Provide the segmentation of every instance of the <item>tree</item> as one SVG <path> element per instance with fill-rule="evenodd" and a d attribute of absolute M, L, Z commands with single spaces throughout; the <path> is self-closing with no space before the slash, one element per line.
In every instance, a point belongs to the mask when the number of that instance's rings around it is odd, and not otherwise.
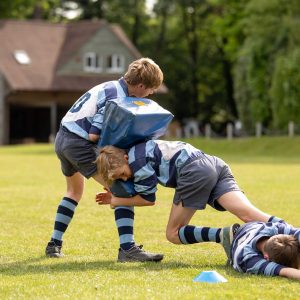
<path fill-rule="evenodd" d="M 28 17 L 32 12 L 33 11 L 36 0 L 2 0 L 4 1 L 0 1 L 0 18 L 2 19 L 6 18 L 19 19 L 24 19 Z"/>
<path fill-rule="evenodd" d="M 300 124 L 300 77 L 299 73 L 300 59 L 300 48 L 296 48 L 289 52 L 288 51 L 288 55 L 282 55 L 277 57 L 275 65 L 275 70 L 272 79 L 272 85 L 270 91 L 270 95 L 272 99 L 272 108 L 274 119 L 274 127 L 281 129 L 287 128 L 287 124 L 288 124 L 290 120 Z"/>
<path fill-rule="evenodd" d="M 274 96 L 281 94 L 275 85 L 279 84 L 278 78 L 283 79 L 283 74 L 279 72 L 278 68 L 286 61 L 282 56 L 290 54 L 293 48 L 297 45 L 299 46 L 299 41 L 296 41 L 294 32 L 295 28 L 299 28 L 299 5 L 296 0 L 289 1 L 279 0 L 251 0 L 245 8 L 245 16 L 242 21 L 245 37 L 244 43 L 238 53 L 238 58 L 235 70 L 235 84 L 237 100 L 241 111 L 248 111 L 251 116 L 241 115 L 244 119 L 252 120 L 254 122 L 260 121 L 268 128 L 274 127 L 274 122 L 275 114 L 277 119 L 279 115 L 274 112 L 274 107 L 278 107 L 278 97 L 273 104 Z M 293 71 L 289 70 L 290 74 L 296 75 Z M 276 125 L 283 124 L 277 120 Z M 269 92 L 272 88 L 272 93 Z"/>
<path fill-rule="evenodd" d="M 53 21 L 57 21 L 62 19 L 58 14 L 57 16 L 56 10 L 59 6 L 61 0 L 2 0 L 0 3 L 0 18 L 3 19 L 7 18 L 12 19 L 44 19 Z"/>
<path fill-rule="evenodd" d="M 129 0 L 125 1 L 119 0 L 74 0 L 73 2 L 78 3 L 82 9 L 82 14 L 80 15 L 80 19 L 105 19 L 111 23 L 117 23 L 123 28 L 130 38 L 133 43 L 138 47 L 140 46 L 140 41 L 141 35 L 145 32 L 147 32 L 147 28 L 146 24 L 148 19 L 145 9 L 145 0 Z"/>
<path fill-rule="evenodd" d="M 246 0 L 210 0 L 213 10 L 211 17 L 211 25 L 213 34 L 215 35 L 217 46 L 219 50 L 220 59 L 223 67 L 223 76 L 225 83 L 225 89 L 226 91 L 225 96 L 228 109 L 228 112 L 232 119 L 236 120 L 239 116 L 234 93 L 234 88 L 233 67 L 236 61 L 237 53 L 244 39 L 242 28 L 240 21 L 243 17 L 243 13 Z"/>

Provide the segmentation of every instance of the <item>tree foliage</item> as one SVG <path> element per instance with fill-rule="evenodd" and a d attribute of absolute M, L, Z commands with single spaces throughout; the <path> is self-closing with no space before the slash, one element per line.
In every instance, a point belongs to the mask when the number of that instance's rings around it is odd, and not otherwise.
<path fill-rule="evenodd" d="M 270 91 L 270 95 L 272 99 L 272 108 L 274 119 L 274 123 L 275 127 L 280 128 L 286 128 L 289 121 L 293 121 L 300 124 L 300 103 L 299 99 L 300 93 L 300 75 L 299 71 L 300 61 L 300 48 L 297 48 L 285 55 L 278 56 L 275 63 L 275 70 L 273 74 L 272 81 L 272 85 Z"/>
<path fill-rule="evenodd" d="M 299 47 L 299 42 L 295 33 L 295 28 L 299 28 L 299 9 L 294 10 L 298 6 L 297 1 L 273 0 L 250 0 L 245 9 L 245 15 L 241 21 L 243 25 L 245 38 L 242 46 L 238 51 L 238 58 L 235 68 L 235 82 L 236 100 L 239 104 L 241 117 L 248 125 L 253 126 L 253 122 L 260 121 L 267 127 L 277 127 L 286 123 L 278 120 L 279 116 L 274 108 L 278 108 L 278 103 L 284 99 L 278 99 L 279 93 L 274 85 L 279 84 L 280 71 L 277 69 L 282 67 L 287 58 L 294 47 Z M 245 110 L 249 112 L 251 116 L 244 114 Z M 284 93 L 290 93 L 287 88 Z M 276 117 L 277 121 L 273 122 Z M 274 97 L 276 94 L 276 101 Z"/>
<path fill-rule="evenodd" d="M 109 22 L 120 24 L 132 41 L 143 54 L 152 58 L 161 66 L 165 75 L 165 82 L 170 91 L 167 97 L 168 106 L 179 120 L 193 117 L 202 123 L 211 122 L 215 124 L 224 124 L 229 121 L 242 120 L 246 130 L 251 131 L 254 127 L 255 122 L 259 121 L 269 128 L 284 128 L 290 119 L 300 123 L 300 90 L 299 86 L 300 46 L 300 5 L 298 0 L 157 0 L 152 12 L 146 11 L 146 0 L 74 0 L 79 12 L 77 19 L 105 19 Z M 58 0 L 0 0 L 0 18 L 9 18 L 22 19 L 39 18 L 55 21 L 68 21 L 64 14 L 70 7 L 70 1 Z M 221 127 L 215 126 L 215 129 L 221 131 Z"/>
<path fill-rule="evenodd" d="M 12 0 L 14 1 L 6 0 L 2 0 L 4 1 L 0 1 L 0 18 L 5 19 L 3 18 L 19 19 L 23 19 L 28 17 L 32 12 L 34 8 L 35 0 Z"/>
<path fill-rule="evenodd" d="M 4 18 L 13 19 L 31 19 L 35 18 L 39 19 L 58 20 L 55 10 L 59 6 L 60 0 L 2 0 L 0 3 L 0 19 L 6 19 Z"/>

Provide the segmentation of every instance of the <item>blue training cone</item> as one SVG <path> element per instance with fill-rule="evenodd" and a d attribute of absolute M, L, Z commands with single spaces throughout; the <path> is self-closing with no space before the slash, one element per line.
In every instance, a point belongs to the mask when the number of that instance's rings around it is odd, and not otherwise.
<path fill-rule="evenodd" d="M 227 279 L 225 278 L 217 272 L 215 271 L 203 271 L 193 279 L 193 282 L 199 282 L 214 283 L 218 283 L 227 282 Z"/>

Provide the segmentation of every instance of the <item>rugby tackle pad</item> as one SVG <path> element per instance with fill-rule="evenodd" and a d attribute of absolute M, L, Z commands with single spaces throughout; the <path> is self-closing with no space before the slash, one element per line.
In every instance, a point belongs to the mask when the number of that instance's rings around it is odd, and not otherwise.
<path fill-rule="evenodd" d="M 113 145 L 117 147 L 125 149 L 144 141 L 152 139 L 156 139 L 165 134 L 166 131 L 169 124 L 173 118 L 173 114 L 163 108 L 153 100 L 143 98 L 125 97 L 123 98 L 119 98 L 107 101 L 105 108 L 101 138 L 99 141 L 99 146 L 102 147 L 108 145 Z"/>

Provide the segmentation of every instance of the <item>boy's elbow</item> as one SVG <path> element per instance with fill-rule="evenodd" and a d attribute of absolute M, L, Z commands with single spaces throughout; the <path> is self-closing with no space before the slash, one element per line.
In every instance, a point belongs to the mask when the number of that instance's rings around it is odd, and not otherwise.
<path fill-rule="evenodd" d="M 144 199 L 142 201 L 142 206 L 154 206 L 155 205 L 155 201 L 152 201 Z"/>
<path fill-rule="evenodd" d="M 141 195 L 137 195 L 138 199 L 138 200 L 141 204 L 141 206 L 154 206 L 155 204 L 155 198 L 150 199 L 146 197 L 144 197 Z"/>
<path fill-rule="evenodd" d="M 98 142 L 100 136 L 95 134 L 89 134 L 89 139 L 90 141 L 95 143 Z"/>

